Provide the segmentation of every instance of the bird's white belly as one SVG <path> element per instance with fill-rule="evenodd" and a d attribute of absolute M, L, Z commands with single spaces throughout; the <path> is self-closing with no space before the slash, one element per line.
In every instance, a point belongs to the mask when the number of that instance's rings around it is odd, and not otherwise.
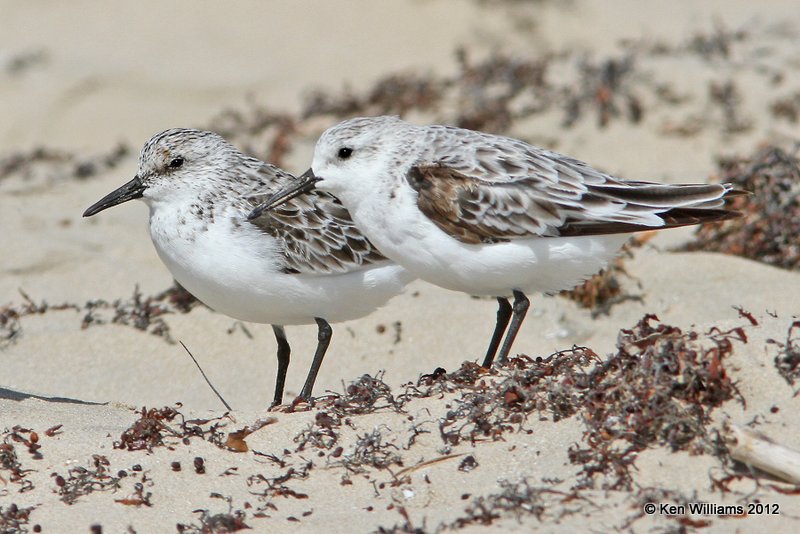
<path fill-rule="evenodd" d="M 512 291 L 552 293 L 573 287 L 605 267 L 616 255 L 630 235 L 624 234 L 572 237 L 536 237 L 491 244 L 467 244 L 450 237 L 417 210 L 404 209 L 402 214 L 392 213 L 393 217 L 379 222 L 359 219 L 359 213 L 354 210 L 353 215 L 360 228 L 382 253 L 407 269 L 415 276 L 442 287 L 475 295 L 509 296 Z"/>
<path fill-rule="evenodd" d="M 210 224 L 205 231 L 191 231 L 184 227 L 151 218 L 151 236 L 159 256 L 179 283 L 212 309 L 240 320 L 281 325 L 311 324 L 317 316 L 332 322 L 354 319 L 368 314 L 402 291 L 404 287 L 413 277 L 398 265 L 388 262 L 348 273 L 324 275 L 289 274 L 279 271 L 277 260 L 277 245 L 272 238 L 260 232 L 222 226 L 225 223 Z"/>
<path fill-rule="evenodd" d="M 604 268 L 615 255 L 626 240 L 628 236 L 591 236 L 576 238 L 534 238 L 487 245 L 468 245 L 457 243 L 453 246 L 437 246 L 438 264 L 450 266 L 444 271 L 435 264 L 420 265 L 419 277 L 449 288 L 478 295 L 507 296 L 513 291 L 552 293 L 571 288 Z"/>

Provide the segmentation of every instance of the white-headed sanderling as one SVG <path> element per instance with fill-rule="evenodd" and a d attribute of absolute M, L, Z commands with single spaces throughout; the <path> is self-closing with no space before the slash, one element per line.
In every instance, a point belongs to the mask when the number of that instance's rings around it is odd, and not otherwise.
<path fill-rule="evenodd" d="M 157 253 L 180 284 L 211 308 L 242 321 L 272 324 L 278 344 L 278 366 L 273 405 L 281 402 L 291 352 L 283 326 L 318 323 L 318 344 L 311 368 L 299 397 L 308 400 L 332 334 L 328 321 L 344 321 L 365 316 L 399 293 L 413 277 L 401 267 L 387 260 L 355 227 L 346 209 L 331 195 L 323 193 L 303 197 L 250 221 L 247 217 L 251 210 L 283 187 L 293 183 L 294 177 L 274 166 L 245 155 L 215 133 L 189 129 L 171 129 L 155 135 L 142 147 L 136 177 L 86 209 L 84 217 L 133 199 L 141 199 L 150 207 L 149 228 Z"/>
<path fill-rule="evenodd" d="M 633 232 L 721 221 L 738 215 L 724 206 L 728 197 L 738 192 L 726 184 L 689 184 L 671 185 L 618 179 L 599 171 L 578 160 L 510 138 L 446 126 L 416 126 L 393 116 L 349 119 L 325 131 L 317 143 L 311 169 L 291 185 L 252 212 L 253 217 L 315 188 L 335 195 L 349 211 L 357 227 L 385 255 L 424 280 L 452 290 L 497 297 L 499 306 L 495 328 L 483 365 L 490 366 L 499 347 L 498 361 L 505 361 L 529 306 L 525 293 L 540 292 L 551 293 L 571 288 L 606 266 Z M 513 308 L 506 297 L 514 296 Z"/>

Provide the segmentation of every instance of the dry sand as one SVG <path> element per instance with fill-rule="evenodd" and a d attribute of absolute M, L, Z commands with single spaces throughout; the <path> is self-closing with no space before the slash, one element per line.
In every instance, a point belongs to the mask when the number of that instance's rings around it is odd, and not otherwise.
<path fill-rule="evenodd" d="M 180 524 L 220 532 L 242 523 L 257 531 L 337 532 L 466 530 L 475 531 L 692 529 L 797 532 L 800 513 L 793 486 L 734 470 L 706 447 L 725 420 L 752 425 L 784 445 L 797 445 L 800 403 L 772 363 L 780 347 L 800 310 L 800 274 L 722 254 L 669 252 L 692 236 L 690 231 L 670 231 L 651 240 L 626 261 L 625 293 L 641 297 L 616 304 L 597 317 L 566 298 L 537 296 L 514 349 L 535 358 L 583 344 L 603 358 L 614 352 L 620 329 L 633 327 L 647 312 L 685 331 L 704 332 L 744 326 L 749 343 L 735 342 L 724 366 L 747 405 L 731 399 L 712 411 L 704 445 L 675 452 L 657 439 L 636 453 L 628 487 L 608 488 L 616 477 L 597 473 L 587 484 L 580 465 L 567 452 L 587 448 L 587 410 L 558 420 L 546 404 L 531 410 L 499 436 L 447 443 L 439 428 L 469 389 L 410 399 L 399 412 L 386 406 L 370 414 L 349 413 L 329 399 L 304 412 L 267 411 L 275 372 L 275 342 L 267 325 L 240 325 L 205 308 L 163 316 L 172 338 L 185 342 L 234 411 L 219 422 L 218 437 L 275 418 L 246 438 L 248 452 L 234 452 L 211 442 L 213 421 L 200 424 L 205 436 L 173 437 L 151 451 L 114 448 L 139 415 L 133 409 L 177 406 L 187 419 L 214 419 L 226 412 L 180 346 L 127 325 L 107 324 L 80 328 L 87 309 L 49 310 L 20 317 L 15 339 L 0 343 L 0 531 L 87 532 L 96 524 L 106 532 L 171 532 Z M 635 97 L 646 111 L 640 122 L 617 118 L 602 128 L 593 109 L 587 109 L 567 128 L 565 106 L 525 94 L 511 103 L 513 110 L 542 104 L 547 110 L 513 122 L 507 133 L 553 147 L 625 177 L 675 182 L 708 180 L 720 155 L 752 153 L 761 143 L 797 141 L 799 123 L 775 117 L 769 106 L 800 88 L 800 15 L 793 1 L 754 2 L 513 1 L 297 2 L 198 2 L 115 4 L 4 1 L 0 3 L 0 161 L 41 146 L 88 159 L 110 153 L 119 142 L 132 149 L 115 166 L 78 180 L 67 164 L 28 165 L 0 176 L 1 275 L 0 306 L 24 307 L 23 290 L 36 304 L 129 299 L 137 285 L 143 295 L 157 294 L 173 282 L 148 240 L 144 205 L 127 204 L 89 220 L 79 218 L 84 208 L 134 175 L 137 149 L 151 133 L 174 126 L 209 127 L 224 109 L 267 109 L 296 114 L 313 89 L 364 95 L 376 80 L 394 73 L 452 77 L 460 71 L 455 51 L 463 46 L 473 64 L 497 52 L 525 60 L 549 56 L 548 81 L 566 87 L 579 75 L 578 65 L 625 58 L 637 42 Z M 364 319 L 334 326 L 334 339 L 314 392 L 340 392 L 361 375 L 381 372 L 396 398 L 422 374 L 479 360 L 493 326 L 495 304 L 417 282 L 383 309 Z M 722 504 L 777 503 L 780 516 L 639 516 L 644 502 L 683 504 L 692 500 Z M 293 350 L 286 397 L 298 393 L 315 344 L 315 328 L 288 328 Z M 298 140 L 280 163 L 295 173 L 307 167 L 315 137 L 336 118 L 302 121 Z M 459 97 L 409 117 L 422 121 L 452 121 Z M 709 95 L 730 80 L 736 83 L 727 108 Z M 326 448 L 302 443 L 303 433 L 334 439 Z M 38 433 L 39 455 L 29 451 L 30 432 Z M 503 381 L 509 372 L 482 377 L 486 384 Z M 734 473 L 724 491 L 711 483 Z M 759 324 L 754 326 L 733 307 L 751 312 Z M 203 457 L 205 474 L 196 473 L 196 457 Z M 165 424 L 178 430 L 180 416 Z M 98 313 L 109 321 L 113 309 Z"/>

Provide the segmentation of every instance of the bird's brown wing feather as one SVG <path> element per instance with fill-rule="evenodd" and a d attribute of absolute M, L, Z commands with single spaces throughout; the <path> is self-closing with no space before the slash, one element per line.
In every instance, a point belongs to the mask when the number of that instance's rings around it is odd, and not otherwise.
<path fill-rule="evenodd" d="M 335 197 L 323 192 L 313 192 L 307 195 L 299 196 L 247 223 L 276 238 L 283 244 L 282 251 L 285 272 L 311 274 L 345 273 L 379 262 L 388 261 L 356 227 L 347 211 Z M 290 174 L 265 166 L 265 171 L 271 174 L 269 190 L 248 196 L 248 211 L 264 202 L 272 193 L 293 178 Z"/>
<path fill-rule="evenodd" d="M 569 184 L 570 194 L 565 196 L 557 175 L 544 180 L 537 176 L 518 177 L 512 181 L 494 181 L 470 176 L 460 171 L 441 164 L 412 166 L 405 178 L 418 195 L 417 204 L 420 210 L 445 233 L 462 242 L 476 244 L 532 237 L 597 235 L 676 227 L 739 217 L 739 213 L 726 207 L 726 199 L 738 193 L 725 184 L 701 184 L 671 185 L 617 180 L 610 177 L 604 182 L 597 183 L 597 171 L 592 170 L 592 181 L 580 181 L 580 167 L 564 167 L 569 171 L 564 181 Z"/>

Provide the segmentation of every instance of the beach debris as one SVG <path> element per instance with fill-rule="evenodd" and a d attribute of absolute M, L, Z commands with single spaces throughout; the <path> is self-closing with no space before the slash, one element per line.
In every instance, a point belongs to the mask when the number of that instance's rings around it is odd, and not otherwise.
<path fill-rule="evenodd" d="M 731 458 L 746 465 L 763 471 L 792 484 L 800 485 L 800 451 L 794 450 L 776 443 L 765 434 L 731 423 L 726 423 L 723 428 L 723 436 Z"/>
<path fill-rule="evenodd" d="M 229 450 L 236 452 L 247 452 L 249 448 L 245 440 L 249 435 L 268 425 L 277 423 L 278 419 L 274 417 L 265 417 L 257 420 L 251 425 L 245 427 L 239 430 L 229 433 L 225 442 L 225 447 Z"/>
<path fill-rule="evenodd" d="M 150 451 L 155 447 L 165 445 L 164 439 L 166 434 L 176 438 L 181 436 L 181 432 L 166 425 L 181 414 L 170 406 L 159 409 L 142 407 L 139 419 L 130 427 L 123 432 L 119 441 L 113 443 L 114 449 L 123 449 L 131 451 L 140 450 L 146 450 Z"/>
<path fill-rule="evenodd" d="M 399 453 L 400 448 L 391 441 L 391 433 L 387 427 L 375 427 L 372 431 L 363 433 L 357 437 L 354 447 L 350 450 L 346 449 L 340 460 L 335 465 L 340 465 L 352 473 L 364 473 L 368 467 L 380 470 L 389 468 L 394 465 L 403 467 L 402 457 Z"/>
<path fill-rule="evenodd" d="M 72 309 L 77 310 L 81 309 L 76 304 L 70 303 L 64 303 L 56 305 L 49 305 L 45 300 L 38 304 L 26 293 L 20 289 L 19 292 L 24 302 L 20 305 L 16 306 L 6 306 L 0 307 L 0 349 L 4 348 L 16 342 L 22 334 L 22 330 L 20 319 L 29 315 L 40 315 L 52 310 L 59 311 Z"/>
<path fill-rule="evenodd" d="M 93 454 L 91 464 L 88 468 L 80 466 L 72 467 L 68 470 L 66 478 L 55 472 L 51 474 L 56 486 L 55 492 L 60 495 L 61 500 L 67 504 L 74 504 L 81 497 L 97 491 L 115 491 L 120 488 L 120 481 L 122 477 L 110 474 L 110 462 L 106 456 L 98 454 Z"/>
<path fill-rule="evenodd" d="M 143 296 L 137 285 L 134 289 L 131 297 L 127 299 L 117 299 L 112 302 L 102 299 L 89 300 L 83 305 L 67 302 L 50 305 L 47 301 L 35 302 L 25 291 L 19 290 L 24 302 L 18 305 L 8 305 L 0 307 L 0 350 L 16 342 L 23 333 L 21 318 L 32 315 L 41 315 L 49 312 L 71 310 L 83 315 L 80 325 L 81 330 L 97 325 L 110 324 L 126 325 L 159 336 L 172 345 L 177 342 L 171 337 L 168 325 L 162 317 L 169 314 L 180 314 L 187 313 L 200 303 L 196 298 L 175 282 L 173 286 L 155 295 Z"/>
<path fill-rule="evenodd" d="M 667 446 L 674 451 L 690 449 L 693 453 L 714 453 L 716 449 L 707 427 L 711 410 L 734 397 L 745 403 L 725 369 L 724 361 L 732 353 L 735 342 L 747 343 L 747 338 L 742 326 L 724 332 L 714 328 L 707 332 L 683 331 L 676 327 L 659 323 L 655 315 L 646 315 L 633 328 L 621 330 L 617 344 L 617 353 L 591 370 L 583 384 L 586 388 L 581 415 L 587 430 L 584 440 L 587 446 L 574 445 L 569 451 L 571 462 L 581 466 L 582 477 L 578 481 L 577 487 L 594 487 L 594 476 L 601 473 L 607 476 L 603 489 L 631 489 L 632 481 L 629 471 L 637 453 L 656 443 Z"/>
<path fill-rule="evenodd" d="M 63 424 L 57 424 L 45 430 L 45 435 L 49 437 L 52 437 L 61 434 L 61 429 L 63 426 Z"/>
<path fill-rule="evenodd" d="M 389 407 L 396 411 L 400 411 L 401 403 L 391 394 L 391 388 L 382 380 L 383 372 L 379 372 L 376 376 L 365 374 L 345 387 L 344 395 L 334 394 L 328 397 L 330 404 L 330 411 L 340 416 L 371 413 Z"/>
<path fill-rule="evenodd" d="M 195 473 L 201 475 L 206 473 L 205 462 L 204 458 L 198 456 L 194 458 L 193 462 Z"/>
<path fill-rule="evenodd" d="M 176 283 L 171 287 L 155 295 L 144 297 L 136 285 L 133 294 L 130 299 L 118 299 L 110 303 L 104 300 L 96 300 L 87 302 L 84 307 L 89 311 L 83 318 L 82 328 L 104 323 L 109 321 L 97 314 L 99 310 L 113 310 L 114 314 L 110 321 L 113 324 L 127 325 L 163 338 L 170 344 L 176 344 L 175 340 L 171 337 L 169 327 L 162 317 L 172 313 L 188 313 L 192 308 L 200 303 L 187 291 Z"/>
<path fill-rule="evenodd" d="M 584 444 L 575 444 L 568 450 L 570 460 L 582 468 L 577 487 L 594 487 L 594 477 L 600 473 L 606 476 L 604 489 L 629 489 L 632 482 L 629 472 L 637 453 L 656 443 L 678 450 L 690 449 L 694 453 L 713 453 L 717 450 L 707 428 L 710 410 L 733 398 L 743 401 L 725 368 L 724 361 L 732 352 L 734 343 L 748 341 L 743 326 L 724 331 L 714 328 L 707 332 L 686 331 L 660 323 L 655 315 L 645 315 L 635 326 L 620 332 L 616 352 L 604 359 L 586 347 L 576 347 L 545 357 L 518 356 L 502 369 L 486 370 L 474 363 L 465 362 L 456 373 L 449 374 L 442 370 L 423 376 L 398 397 L 399 402 L 406 403 L 413 398 L 455 394 L 445 415 L 438 422 L 441 439 L 451 448 L 466 440 L 471 443 L 502 439 L 503 433 L 519 431 L 531 432 L 526 423 L 529 417 L 550 417 L 555 421 L 578 414 L 586 426 Z"/>
<path fill-rule="evenodd" d="M 11 429 L 5 428 L 0 435 L 2 439 L 0 443 L 0 487 L 5 486 L 9 483 L 18 484 L 18 493 L 24 493 L 35 489 L 32 481 L 25 477 L 35 470 L 23 468 L 17 451 L 17 444 L 25 447 L 32 460 L 43 460 L 42 450 L 39 434 L 35 431 L 15 424 Z M 50 437 L 47 430 L 43 435 Z"/>
<path fill-rule="evenodd" d="M 796 381 L 800 380 L 800 320 L 793 322 L 790 326 L 787 333 L 785 343 L 778 342 L 771 339 L 767 340 L 767 343 L 778 345 L 779 353 L 775 356 L 774 363 L 780 374 L 792 387 Z M 800 393 L 800 389 L 795 394 Z"/>
<path fill-rule="evenodd" d="M 0 506 L 0 532 L 4 533 L 26 533 L 30 520 L 31 513 L 37 508 L 36 506 L 24 507 L 19 507 L 16 503 L 12 503 L 6 506 Z M 41 528 L 38 524 L 32 526 L 34 532 L 40 532 Z"/>
<path fill-rule="evenodd" d="M 606 128 L 613 118 L 624 118 L 631 123 L 639 123 L 643 118 L 644 110 L 641 100 L 636 94 L 632 80 L 635 70 L 635 60 L 632 52 L 629 52 L 618 58 L 612 57 L 595 62 L 585 57 L 579 61 L 579 82 L 575 85 L 566 88 L 565 116 L 561 124 L 566 127 L 574 126 L 580 118 L 585 107 L 593 108 L 597 115 L 597 127 Z"/>
<path fill-rule="evenodd" d="M 464 472 L 469 472 L 473 470 L 479 466 L 479 465 L 473 454 L 468 456 L 464 457 L 460 463 L 459 462 L 458 470 Z"/>
<path fill-rule="evenodd" d="M 700 225 L 695 231 L 694 240 L 684 246 L 683 250 L 696 250 L 720 252 L 740 256 L 789 270 L 800 270 L 800 249 L 797 245 L 797 237 L 800 233 L 800 163 L 795 150 L 788 151 L 776 146 L 770 146 L 759 150 L 749 157 L 736 157 L 724 158 L 719 161 L 719 182 L 731 182 L 735 188 L 750 192 L 749 196 L 732 197 L 731 207 L 743 213 L 743 217 L 718 224 Z"/>
<path fill-rule="evenodd" d="M 201 375 L 207 384 L 223 405 L 229 412 L 233 410 L 231 407 L 222 396 L 207 376 L 202 368 L 194 356 L 191 352 L 181 340 L 180 342 L 181 345 L 190 357 L 201 374 Z"/>
<path fill-rule="evenodd" d="M 532 516 L 541 522 L 546 519 L 557 520 L 582 511 L 590 501 L 573 491 L 565 492 L 545 485 L 535 486 L 527 478 L 516 482 L 505 480 L 499 481 L 500 491 L 474 498 L 465 510 L 465 514 L 448 524 L 449 529 L 459 529 L 472 525 L 488 526 L 506 517 L 512 517 L 519 521 L 526 516 Z"/>
<path fill-rule="evenodd" d="M 134 492 L 129 496 L 122 499 L 115 499 L 114 502 L 129 506 L 137 506 L 135 507 L 144 506 L 151 507 L 152 505 L 151 499 L 152 495 L 152 492 L 145 492 L 145 485 L 141 482 L 136 482 L 134 485 Z"/>
<path fill-rule="evenodd" d="M 306 427 L 303 431 L 295 436 L 293 440 L 297 445 L 295 452 L 300 452 L 308 448 L 314 448 L 326 450 L 330 450 L 339 440 L 339 434 L 337 430 L 341 427 L 343 418 L 339 413 L 326 411 L 316 412 L 314 422 Z M 339 457 L 342 453 L 341 446 L 330 454 L 334 457 Z"/>
<path fill-rule="evenodd" d="M 178 523 L 176 526 L 178 534 L 215 534 L 230 533 L 251 528 L 245 523 L 246 513 L 242 510 L 234 510 L 231 497 L 222 495 L 218 493 L 211 493 L 210 498 L 225 500 L 229 506 L 227 512 L 213 514 L 207 509 L 202 509 L 194 510 L 194 513 L 199 514 L 199 524 L 186 524 Z"/>
<path fill-rule="evenodd" d="M 191 437 L 198 437 L 220 447 L 224 447 L 225 440 L 223 430 L 231 419 L 227 413 L 217 418 L 187 420 L 179 410 L 181 405 L 177 403 L 176 407 L 150 408 L 143 407 L 138 411 L 139 417 L 132 425 L 121 434 L 120 440 L 113 443 L 113 448 L 131 451 L 145 450 L 151 451 L 156 447 L 164 446 L 173 447 L 179 443 L 188 444 Z"/>
<path fill-rule="evenodd" d="M 275 501 L 279 498 L 286 499 L 304 500 L 309 498 L 308 494 L 290 488 L 286 483 L 292 480 L 305 480 L 313 466 L 313 462 L 305 461 L 301 464 L 289 468 L 278 476 L 270 477 L 260 473 L 252 475 L 247 478 L 247 484 L 251 494 L 257 496 L 260 504 L 252 515 L 256 518 L 264 518 L 271 517 L 271 513 L 278 511 L 278 507 Z"/>
<path fill-rule="evenodd" d="M 123 144 L 119 144 L 105 153 L 87 156 L 46 147 L 37 147 L 27 151 L 18 151 L 0 158 L 0 181 L 12 177 L 19 177 L 26 188 L 42 186 L 69 179 L 86 179 L 102 173 L 119 165 L 130 153 L 130 148 Z"/>
<path fill-rule="evenodd" d="M 770 106 L 773 117 L 783 119 L 795 125 L 800 119 L 800 91 L 796 91 L 784 97 L 775 99 Z"/>

